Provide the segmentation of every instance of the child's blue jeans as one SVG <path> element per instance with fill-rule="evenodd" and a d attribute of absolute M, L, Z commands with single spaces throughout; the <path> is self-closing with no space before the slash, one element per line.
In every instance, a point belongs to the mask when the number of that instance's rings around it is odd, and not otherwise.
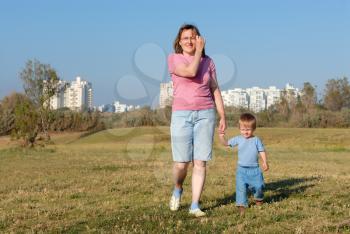
<path fill-rule="evenodd" d="M 258 167 L 249 167 L 237 166 L 236 179 L 236 206 L 242 206 L 247 207 L 248 205 L 248 200 L 247 196 L 248 190 L 249 188 L 252 192 L 256 201 L 262 201 L 263 199 L 263 190 L 265 186 L 264 184 L 264 180 L 263 175 L 260 168 Z"/>

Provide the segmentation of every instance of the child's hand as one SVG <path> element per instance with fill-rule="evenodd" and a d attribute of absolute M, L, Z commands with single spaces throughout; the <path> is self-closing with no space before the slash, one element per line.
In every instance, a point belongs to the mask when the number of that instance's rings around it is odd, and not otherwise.
<path fill-rule="evenodd" d="M 225 132 L 219 129 L 218 128 L 219 139 L 220 143 L 225 146 L 228 146 L 227 140 L 225 138 Z"/>
<path fill-rule="evenodd" d="M 263 163 L 262 166 L 262 167 L 264 171 L 268 171 L 269 169 L 269 167 L 267 163 Z"/>

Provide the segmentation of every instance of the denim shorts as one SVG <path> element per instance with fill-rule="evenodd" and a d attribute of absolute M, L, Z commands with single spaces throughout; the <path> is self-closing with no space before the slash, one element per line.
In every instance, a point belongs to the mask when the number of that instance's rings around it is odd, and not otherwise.
<path fill-rule="evenodd" d="M 178 162 L 189 162 L 195 160 L 207 161 L 211 160 L 212 154 L 212 149 L 216 115 L 215 114 L 215 109 L 207 109 L 203 110 L 181 110 L 172 112 L 171 123 L 171 141 L 173 161 Z"/>
<path fill-rule="evenodd" d="M 263 190 L 265 186 L 264 181 L 263 175 L 261 171 L 260 167 L 247 167 L 237 166 L 236 177 L 236 206 L 243 206 L 247 207 L 248 205 L 248 190 L 251 190 L 253 194 L 256 201 L 262 201 L 263 199 Z"/>

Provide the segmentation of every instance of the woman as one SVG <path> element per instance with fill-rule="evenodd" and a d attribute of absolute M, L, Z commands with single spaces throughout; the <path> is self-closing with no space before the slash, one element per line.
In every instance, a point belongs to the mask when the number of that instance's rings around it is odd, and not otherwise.
<path fill-rule="evenodd" d="M 175 185 L 170 202 L 170 209 L 174 211 L 179 209 L 183 189 L 181 188 L 186 177 L 188 166 L 193 162 L 192 185 L 192 202 L 189 213 L 197 217 L 206 215 L 199 207 L 199 201 L 204 185 L 206 174 L 206 162 L 210 160 L 212 156 L 212 147 L 215 124 L 215 105 L 220 118 L 219 125 L 219 131 L 223 133 L 226 128 L 226 124 L 223 103 L 220 91 L 216 77 L 216 72 L 214 63 L 212 59 L 205 55 L 205 41 L 196 26 L 186 24 L 181 27 L 174 42 L 174 47 L 175 53 L 169 55 L 168 60 L 168 66 L 173 82 L 173 99 L 171 125 L 171 139 L 173 159 L 174 163 L 173 172 Z"/>

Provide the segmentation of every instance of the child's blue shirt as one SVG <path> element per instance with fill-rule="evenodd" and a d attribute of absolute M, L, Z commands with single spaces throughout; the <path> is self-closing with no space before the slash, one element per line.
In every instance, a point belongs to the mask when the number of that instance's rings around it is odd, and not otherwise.
<path fill-rule="evenodd" d="M 261 152 L 265 151 L 264 146 L 262 142 L 258 137 L 254 136 L 247 139 L 243 136 L 239 135 L 228 140 L 228 145 L 233 148 L 234 146 L 238 145 L 238 164 L 239 166 L 248 167 L 254 167 L 259 166 L 258 161 L 258 156 L 259 152 Z"/>

